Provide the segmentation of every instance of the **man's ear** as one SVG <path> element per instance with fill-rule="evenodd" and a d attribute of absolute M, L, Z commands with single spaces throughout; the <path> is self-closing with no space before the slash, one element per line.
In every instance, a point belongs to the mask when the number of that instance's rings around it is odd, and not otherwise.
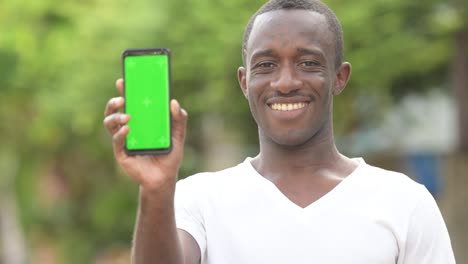
<path fill-rule="evenodd" d="M 350 78 L 351 74 L 351 64 L 347 62 L 343 62 L 340 66 L 337 72 L 336 73 L 336 78 L 334 84 L 333 91 L 333 95 L 338 95 L 343 91 L 347 84 Z"/>
<path fill-rule="evenodd" d="M 246 82 L 246 71 L 245 67 L 240 66 L 238 69 L 237 76 L 238 74 L 238 79 L 240 87 L 245 97 L 248 99 L 247 87 Z"/>

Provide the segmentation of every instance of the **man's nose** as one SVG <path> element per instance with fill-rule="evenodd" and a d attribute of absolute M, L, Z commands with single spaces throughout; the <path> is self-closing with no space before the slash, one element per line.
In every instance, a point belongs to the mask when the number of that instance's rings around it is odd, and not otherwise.
<path fill-rule="evenodd" d="M 300 89 L 302 85 L 302 82 L 298 77 L 294 66 L 289 64 L 281 67 L 276 77 L 271 83 L 271 87 L 275 88 L 276 89 L 280 92 L 284 94 L 287 94 L 293 91 Z"/>

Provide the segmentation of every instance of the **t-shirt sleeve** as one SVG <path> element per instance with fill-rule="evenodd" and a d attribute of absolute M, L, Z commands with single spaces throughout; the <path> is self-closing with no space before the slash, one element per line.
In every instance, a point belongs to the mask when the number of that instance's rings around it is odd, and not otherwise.
<path fill-rule="evenodd" d="M 400 256 L 398 264 L 441 264 L 439 263 L 450 264 L 455 263 L 455 260 L 448 232 L 440 211 L 434 199 L 424 186 L 421 186 L 421 195 L 420 199 L 412 213 L 408 227 L 405 247 L 403 256 Z"/>
<path fill-rule="evenodd" d="M 202 209 L 202 198 L 199 194 L 200 192 L 196 186 L 194 181 L 189 177 L 188 179 L 180 180 L 177 183 L 176 187 L 174 204 L 175 206 L 175 215 L 177 228 L 187 232 L 195 239 L 199 246 L 202 260 L 205 258 L 206 246 L 206 234 Z"/>

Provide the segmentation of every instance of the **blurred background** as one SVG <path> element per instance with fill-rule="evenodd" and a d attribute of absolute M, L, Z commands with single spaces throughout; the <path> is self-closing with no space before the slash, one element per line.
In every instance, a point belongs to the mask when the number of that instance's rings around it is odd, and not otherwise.
<path fill-rule="evenodd" d="M 258 152 L 256 127 L 237 82 L 236 71 L 241 62 L 241 41 L 243 30 L 249 18 L 264 2 L 259 0 L 178 0 L 166 1 L 86 0 L 74 1 L 52 0 L 1 0 L 0 8 L 0 263 L 128 263 L 137 203 L 137 186 L 120 171 L 113 158 L 110 139 L 102 125 L 104 107 L 108 99 L 118 95 L 113 82 L 121 76 L 121 51 L 127 48 L 146 47 L 170 47 L 173 55 L 173 94 L 189 112 L 189 127 L 181 178 L 200 171 L 215 170 L 236 164 Z M 335 130 L 339 149 L 347 155 L 364 157 L 369 163 L 389 169 L 401 171 L 427 186 L 437 200 L 448 226 L 458 263 L 468 263 L 468 209 L 468 65 L 468 26 L 466 0 L 427 0 L 417 1 L 395 0 L 326 0 L 342 21 L 345 35 L 345 59 L 353 64 L 353 77 L 344 93 L 335 99 Z"/>

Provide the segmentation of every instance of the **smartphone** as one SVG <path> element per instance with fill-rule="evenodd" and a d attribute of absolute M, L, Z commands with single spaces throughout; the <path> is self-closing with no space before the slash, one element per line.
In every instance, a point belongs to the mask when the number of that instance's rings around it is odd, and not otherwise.
<path fill-rule="evenodd" d="M 165 154 L 170 152 L 172 147 L 171 132 L 170 98 L 171 82 L 171 68 L 170 51 L 165 48 L 149 48 L 145 49 L 128 49 L 122 52 L 124 87 L 124 95 L 125 101 L 124 112 L 131 116 L 128 124 L 129 128 L 129 132 L 125 140 L 125 150 L 128 155 L 146 155 Z"/>

